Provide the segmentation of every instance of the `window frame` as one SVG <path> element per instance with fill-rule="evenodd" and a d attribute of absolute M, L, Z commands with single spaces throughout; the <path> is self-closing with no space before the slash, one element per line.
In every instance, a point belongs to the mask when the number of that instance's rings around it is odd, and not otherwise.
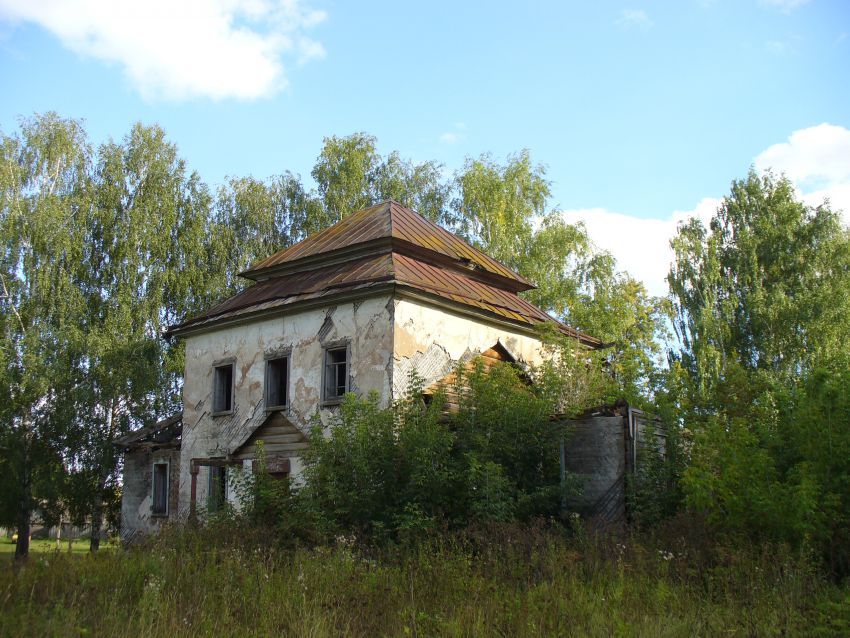
<path fill-rule="evenodd" d="M 151 464 L 152 473 L 151 474 L 151 517 L 168 517 L 170 513 L 170 460 L 166 459 L 154 459 Z M 165 506 L 164 511 L 156 511 L 156 466 L 165 466 Z"/>
<path fill-rule="evenodd" d="M 211 414 L 213 417 L 234 414 L 235 398 L 235 358 L 228 358 L 219 360 L 213 362 L 212 367 L 213 372 L 212 377 L 212 407 Z M 218 370 L 225 368 L 230 366 L 230 396 L 229 398 L 230 408 L 222 410 L 217 410 L 218 404 Z"/>
<path fill-rule="evenodd" d="M 339 405 L 344 400 L 344 395 L 351 391 L 351 345 L 350 340 L 347 339 L 323 344 L 322 371 L 322 384 L 321 393 L 323 406 L 330 406 Z M 345 390 L 342 395 L 328 397 L 328 385 L 329 357 L 331 352 L 337 351 L 345 349 L 345 363 L 346 367 L 345 386 Z"/>
<path fill-rule="evenodd" d="M 267 412 L 282 411 L 288 411 L 290 402 L 291 358 L 291 349 L 286 349 L 266 353 L 264 357 L 264 390 L 263 403 Z M 285 369 L 284 402 L 270 406 L 269 400 L 270 394 L 270 368 L 272 363 L 281 360 L 286 360 Z"/>

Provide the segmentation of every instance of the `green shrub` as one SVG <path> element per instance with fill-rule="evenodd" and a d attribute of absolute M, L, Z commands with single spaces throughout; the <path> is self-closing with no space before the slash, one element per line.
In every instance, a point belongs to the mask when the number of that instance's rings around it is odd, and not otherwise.
<path fill-rule="evenodd" d="M 456 411 L 446 416 L 443 393 L 438 392 L 428 404 L 420 399 L 422 382 L 414 376 L 410 381 L 411 395 L 390 408 L 382 408 L 375 393 L 364 399 L 349 394 L 327 426 L 317 419 L 311 431 L 310 444 L 303 457 L 304 467 L 303 483 L 296 486 L 278 483 L 259 475 L 250 492 L 255 502 L 245 510 L 253 518 L 283 534 L 322 539 L 357 537 L 376 543 L 422 539 L 435 531 L 462 528 L 474 522 L 527 520 L 558 514 L 562 495 L 558 444 L 561 434 L 550 422 L 559 400 L 553 370 L 539 370 L 534 383 L 514 365 L 502 364 L 486 370 L 480 360 L 456 369 L 458 405 Z"/>

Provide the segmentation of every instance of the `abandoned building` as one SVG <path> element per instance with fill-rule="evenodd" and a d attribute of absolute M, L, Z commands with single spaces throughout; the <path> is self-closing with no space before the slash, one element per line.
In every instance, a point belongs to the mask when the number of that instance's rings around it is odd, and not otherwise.
<path fill-rule="evenodd" d="M 534 287 L 532 283 L 457 237 L 396 202 L 386 202 L 351 214 L 340 222 L 253 265 L 241 275 L 255 284 L 202 314 L 170 328 L 167 335 L 184 339 L 186 347 L 182 413 L 119 439 L 118 444 L 125 451 L 122 537 L 155 531 L 164 521 L 182 521 L 234 498 L 230 477 L 234 467 L 251 468 L 261 439 L 270 472 L 297 476 L 300 470 L 299 456 L 308 444 L 306 434 L 315 417 L 326 422 L 348 391 L 363 395 L 375 390 L 385 406 L 405 395 L 410 373 L 414 369 L 427 385 L 445 378 L 457 363 L 479 354 L 523 364 L 539 364 L 543 355 L 536 327 L 547 322 L 591 349 L 603 345 L 596 339 L 566 326 L 517 295 Z"/>

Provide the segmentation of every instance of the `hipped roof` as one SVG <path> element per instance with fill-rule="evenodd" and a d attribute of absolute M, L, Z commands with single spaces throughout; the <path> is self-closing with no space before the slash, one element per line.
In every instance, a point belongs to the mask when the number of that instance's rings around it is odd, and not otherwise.
<path fill-rule="evenodd" d="M 602 344 L 597 339 L 564 325 L 515 293 L 532 288 L 532 284 L 502 264 L 414 212 L 395 202 L 386 202 L 352 214 L 337 224 L 257 263 L 242 275 L 257 280 L 256 284 L 199 315 L 169 329 L 168 334 L 179 334 L 271 312 L 276 312 L 296 305 L 329 303 L 340 295 L 365 295 L 388 289 L 447 305 L 459 311 L 471 312 L 528 329 L 542 323 L 553 323 L 563 332 L 595 348 Z"/>
<path fill-rule="evenodd" d="M 240 275 L 250 279 L 259 279 L 267 277 L 276 272 L 290 271 L 308 263 L 315 262 L 315 258 L 337 253 L 348 254 L 387 244 L 398 252 L 413 253 L 429 253 L 430 257 L 463 264 L 468 268 L 479 271 L 511 289 L 526 290 L 536 286 L 503 264 L 470 245 L 458 237 L 410 209 L 394 201 L 387 201 L 351 214 L 335 224 L 255 264 Z"/>

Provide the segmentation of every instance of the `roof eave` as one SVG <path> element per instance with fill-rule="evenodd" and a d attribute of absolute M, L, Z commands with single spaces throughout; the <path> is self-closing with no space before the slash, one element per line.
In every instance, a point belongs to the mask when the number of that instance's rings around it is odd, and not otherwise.
<path fill-rule="evenodd" d="M 167 337 L 185 337 L 190 336 L 281 314 L 296 309 L 300 311 L 314 307 L 323 307 L 348 300 L 359 299 L 376 296 L 392 291 L 396 285 L 392 280 L 388 282 L 380 282 L 353 290 L 349 289 L 341 289 L 336 293 L 332 293 L 321 296 L 253 311 L 249 307 L 235 315 L 223 316 L 230 313 L 222 313 L 222 317 L 213 317 L 188 325 L 183 324 L 170 328 L 163 335 Z"/>
<path fill-rule="evenodd" d="M 531 336 L 538 337 L 538 323 L 521 321 L 517 321 L 487 310 L 447 299 L 439 295 L 423 291 L 419 289 L 402 283 L 397 283 L 396 295 L 419 301 L 425 302 L 430 305 L 453 311 L 464 315 L 484 318 L 493 325 L 501 327 L 508 327 L 519 331 Z M 595 349 L 602 347 L 602 342 L 596 338 L 579 331 L 551 318 L 552 322 L 567 335 L 576 339 L 582 344 Z"/>

